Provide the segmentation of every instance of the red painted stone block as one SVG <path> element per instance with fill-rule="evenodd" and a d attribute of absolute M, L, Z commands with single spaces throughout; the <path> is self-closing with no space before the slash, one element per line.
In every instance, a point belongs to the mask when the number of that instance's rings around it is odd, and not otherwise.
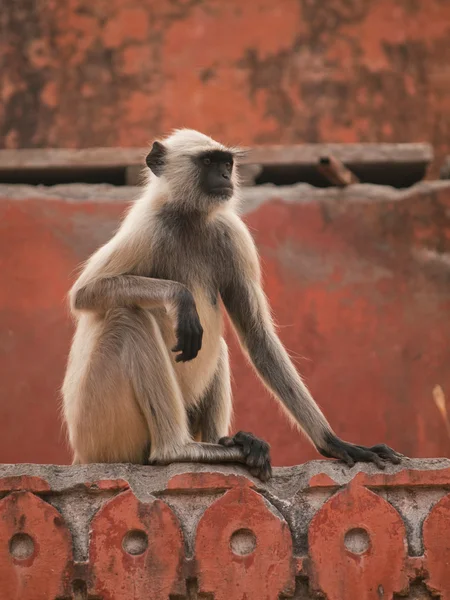
<path fill-rule="evenodd" d="M 362 472 L 356 474 L 352 481 L 357 485 L 376 488 L 395 487 L 416 487 L 450 486 L 450 468 L 424 471 L 424 470 L 405 469 L 393 474 L 379 472 L 375 474 L 370 474 Z M 312 477 L 309 482 L 310 488 L 327 488 L 339 487 L 339 484 L 333 480 L 330 476 L 324 473 L 320 473 Z"/>
<path fill-rule="evenodd" d="M 295 563 L 293 559 L 291 534 L 286 522 L 271 510 L 262 496 L 249 488 L 242 487 L 230 490 L 206 510 L 198 525 L 195 546 L 196 565 L 198 570 L 199 588 L 201 592 L 214 594 L 214 600 L 246 600 L 252 598 L 260 600 L 274 600 L 283 592 L 287 593 L 292 592 L 294 587 Z"/>
<path fill-rule="evenodd" d="M 379 473 L 372 467 L 353 476 L 341 464 L 327 465 L 322 473 L 318 464 L 277 471 L 270 484 L 258 484 L 258 493 L 236 467 L 222 473 L 197 467 L 178 467 L 156 468 L 109 466 L 101 479 L 97 468 L 33 467 L 31 476 L 22 465 L 0 465 L 0 482 L 12 482 L 12 489 L 0 501 L 0 600 L 185 600 L 198 597 L 213 600 L 274 600 L 291 597 L 308 600 L 319 596 L 331 600 L 396 600 L 402 596 L 411 600 L 423 600 L 435 597 L 450 600 L 450 548 L 448 530 L 450 520 L 449 462 L 411 462 L 403 469 L 388 467 L 388 473 Z M 149 497 L 150 489 L 166 499 L 155 499 L 141 503 L 127 485 Z M 306 484 L 310 472 L 316 472 L 315 483 L 316 487 Z M 342 488 L 321 505 L 325 495 L 338 487 Z M 383 498 L 388 490 L 392 504 Z M 24 490 L 37 487 L 35 494 Z M 57 482 L 55 489 L 46 482 Z"/>
<path fill-rule="evenodd" d="M 192 491 L 211 490 L 218 489 L 216 490 L 227 489 L 237 487 L 254 487 L 254 483 L 247 478 L 230 474 L 226 475 L 221 473 L 184 473 L 186 474 L 177 475 L 170 479 L 167 486 L 168 490 L 187 490 Z"/>
<path fill-rule="evenodd" d="M 311 558 L 311 582 L 313 589 L 325 593 L 328 600 L 346 600 L 353 598 L 360 600 L 391 600 L 394 592 L 400 592 L 408 587 L 408 579 L 405 567 L 406 551 L 406 531 L 402 519 L 396 510 L 379 496 L 359 485 L 351 483 L 348 488 L 332 497 L 315 515 L 310 525 L 308 535 L 309 550 Z"/>
<path fill-rule="evenodd" d="M 29 476 L 10 477 L 0 478 L 0 492 L 22 491 L 41 492 L 50 491 L 50 486 L 44 479 L 37 477 Z"/>
<path fill-rule="evenodd" d="M 53 600 L 57 597 L 65 595 L 68 588 L 68 582 L 72 557 L 72 539 L 60 513 L 53 507 L 29 492 L 15 492 L 0 501 L 0 600 Z"/>
<path fill-rule="evenodd" d="M 91 593 L 101 596 L 103 600 L 167 600 L 169 594 L 185 594 L 185 585 L 182 573 L 182 563 L 184 556 L 183 536 L 178 520 L 170 508 L 159 499 L 149 504 L 140 503 L 131 491 L 126 491 L 106 503 L 92 520 L 90 538 Z"/>
<path fill-rule="evenodd" d="M 429 575 L 427 582 L 427 586 L 434 593 L 439 594 L 442 600 L 450 600 L 450 494 L 443 498 L 432 508 L 423 525 L 423 539 L 425 550 L 425 557 L 426 565 Z"/>

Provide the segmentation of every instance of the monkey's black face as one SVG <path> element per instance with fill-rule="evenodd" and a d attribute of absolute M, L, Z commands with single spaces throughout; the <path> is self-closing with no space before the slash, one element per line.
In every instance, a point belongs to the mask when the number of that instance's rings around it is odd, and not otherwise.
<path fill-rule="evenodd" d="M 207 195 L 222 200 L 228 200 L 233 194 L 233 184 L 231 178 L 233 167 L 233 155 L 226 151 L 216 150 L 202 153 L 198 156 L 195 159 L 200 171 L 200 177 L 199 184 L 202 192 Z"/>

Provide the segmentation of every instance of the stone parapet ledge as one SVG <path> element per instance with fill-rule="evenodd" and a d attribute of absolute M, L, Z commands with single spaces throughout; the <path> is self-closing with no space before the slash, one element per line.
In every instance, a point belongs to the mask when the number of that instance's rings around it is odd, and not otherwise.
<path fill-rule="evenodd" d="M 0 600 L 262 600 L 324 598 L 331 600 L 357 600 L 450 598 L 450 459 L 406 460 L 398 467 L 389 466 L 384 473 L 368 465 L 358 465 L 350 469 L 334 461 L 313 461 L 297 467 L 275 469 L 273 480 L 264 485 L 241 468 L 175 464 L 165 468 L 122 465 L 99 465 L 68 467 L 48 465 L 0 465 Z"/>

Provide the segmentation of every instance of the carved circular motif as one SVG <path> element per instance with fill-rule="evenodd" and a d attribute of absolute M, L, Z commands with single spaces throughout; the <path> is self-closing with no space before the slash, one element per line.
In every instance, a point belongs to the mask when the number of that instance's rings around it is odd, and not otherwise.
<path fill-rule="evenodd" d="M 254 534 L 251 530 L 247 529 L 240 529 L 235 531 L 231 537 L 230 542 L 231 549 L 233 553 L 239 556 L 245 556 L 251 554 L 255 550 L 256 546 L 256 538 Z"/>
<path fill-rule="evenodd" d="M 351 528 L 345 535 L 344 544 L 347 549 L 354 554 L 362 554 L 367 551 L 370 545 L 370 538 L 368 534 L 365 529 L 359 528 Z"/>
<path fill-rule="evenodd" d="M 143 531 L 139 530 L 131 530 L 125 534 L 122 542 L 122 546 L 125 552 L 131 555 L 139 555 L 144 553 L 148 546 L 148 538 L 147 534 Z"/>
<path fill-rule="evenodd" d="M 23 533 L 17 533 L 11 537 L 9 544 L 9 551 L 12 556 L 17 560 L 25 560 L 29 558 L 34 553 L 35 545 L 33 540 L 30 535 Z"/>

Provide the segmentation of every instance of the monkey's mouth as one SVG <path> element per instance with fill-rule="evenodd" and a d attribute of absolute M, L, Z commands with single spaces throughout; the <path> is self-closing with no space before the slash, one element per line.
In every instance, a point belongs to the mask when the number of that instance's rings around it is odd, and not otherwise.
<path fill-rule="evenodd" d="M 233 195 L 233 186 L 231 185 L 223 185 L 225 186 L 221 186 L 211 189 L 210 191 L 210 195 L 217 198 L 228 199 Z"/>

